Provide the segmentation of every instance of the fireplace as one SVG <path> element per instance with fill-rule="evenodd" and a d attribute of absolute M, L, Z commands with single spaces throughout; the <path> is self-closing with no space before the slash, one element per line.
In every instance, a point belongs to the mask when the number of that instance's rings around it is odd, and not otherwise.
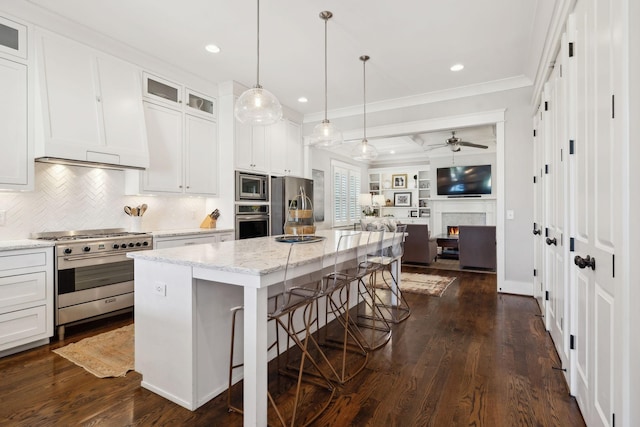
<path fill-rule="evenodd" d="M 444 235 L 448 234 L 447 226 L 474 225 L 495 225 L 496 221 L 496 200 L 492 198 L 477 198 L 475 199 L 435 199 L 430 201 L 431 205 L 432 224 L 430 225 L 436 234 Z"/>
<path fill-rule="evenodd" d="M 457 226 L 447 226 L 447 235 L 450 236 L 454 236 L 459 235 L 459 227 Z"/>

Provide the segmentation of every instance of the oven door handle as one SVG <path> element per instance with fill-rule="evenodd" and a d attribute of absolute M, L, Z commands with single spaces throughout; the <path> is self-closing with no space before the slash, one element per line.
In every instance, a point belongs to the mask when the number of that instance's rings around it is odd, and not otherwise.
<path fill-rule="evenodd" d="M 71 262 L 81 260 L 100 258 L 105 258 L 113 256 L 121 256 L 127 253 L 125 252 L 121 252 L 117 253 L 108 254 L 98 253 L 89 255 L 67 256 L 63 257 L 63 260 Z"/>

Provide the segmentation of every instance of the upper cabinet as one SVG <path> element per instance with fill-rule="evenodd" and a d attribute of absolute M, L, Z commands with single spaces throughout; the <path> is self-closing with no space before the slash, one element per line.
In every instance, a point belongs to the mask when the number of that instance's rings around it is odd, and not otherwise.
<path fill-rule="evenodd" d="M 287 175 L 296 176 L 302 176 L 303 172 L 303 153 L 301 139 L 301 125 L 288 119 L 285 119 L 267 128 L 268 136 L 269 150 L 271 154 L 271 174 L 279 176 Z"/>
<path fill-rule="evenodd" d="M 268 127 L 262 126 L 252 126 L 235 121 L 235 160 L 236 168 L 256 172 L 269 173 L 269 167 L 267 153 L 267 141 L 266 136 Z"/>
<path fill-rule="evenodd" d="M 215 98 L 193 91 L 177 83 L 150 74 L 144 73 L 144 107 L 150 156 L 149 167 L 144 171 L 128 171 L 127 176 L 127 194 L 149 193 L 154 194 L 181 194 L 213 196 L 218 194 L 219 157 L 218 148 L 217 107 Z"/>
<path fill-rule="evenodd" d="M 0 54 L 6 54 L 27 60 L 27 28 L 26 26 L 12 20 L 0 16 Z"/>
<path fill-rule="evenodd" d="M 0 141 L 2 141 L 2 156 L 0 156 L 0 189 L 17 190 L 29 190 L 33 188 L 33 149 L 30 129 L 29 125 L 30 119 L 28 99 L 30 89 L 28 73 L 26 38 L 27 27 L 16 22 L 0 17 L 0 94 Z"/>
<path fill-rule="evenodd" d="M 142 101 L 140 70 L 131 64 L 65 38 L 41 31 L 36 36 L 38 93 L 36 99 L 39 106 L 35 113 L 40 115 L 42 125 L 36 139 L 36 157 L 49 157 L 133 167 L 146 168 L 149 164 L 149 159 Z"/>

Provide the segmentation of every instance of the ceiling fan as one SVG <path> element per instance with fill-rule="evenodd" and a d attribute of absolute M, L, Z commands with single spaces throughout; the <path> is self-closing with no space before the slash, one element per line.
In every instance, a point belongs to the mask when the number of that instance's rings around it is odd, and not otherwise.
<path fill-rule="evenodd" d="M 449 147 L 451 151 L 455 152 L 459 152 L 462 146 L 477 148 L 486 149 L 488 148 L 488 146 L 464 141 L 462 139 L 455 136 L 456 131 L 452 131 L 452 136 L 446 139 L 444 144 L 436 144 L 428 145 L 425 149 L 430 150 L 445 147 Z"/>

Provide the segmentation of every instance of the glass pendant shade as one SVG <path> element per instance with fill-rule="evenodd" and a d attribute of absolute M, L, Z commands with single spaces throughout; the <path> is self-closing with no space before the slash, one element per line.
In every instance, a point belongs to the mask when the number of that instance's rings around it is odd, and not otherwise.
<path fill-rule="evenodd" d="M 375 160 L 378 156 L 378 152 L 376 148 L 368 143 L 366 139 L 360 143 L 355 146 L 351 153 L 351 157 L 355 160 L 360 161 L 368 161 Z"/>
<path fill-rule="evenodd" d="M 282 117 L 282 106 L 276 97 L 270 92 L 262 88 L 260 82 L 260 0 L 257 0 L 257 40 L 256 83 L 254 87 L 243 92 L 235 103 L 234 112 L 234 116 L 240 123 L 247 124 L 254 126 L 262 126 L 276 124 Z"/>
<path fill-rule="evenodd" d="M 343 141 L 342 132 L 337 129 L 329 120 L 323 120 L 322 122 L 315 126 L 313 132 L 309 137 L 309 143 L 314 146 L 325 147 L 330 147 L 342 144 Z"/>
<path fill-rule="evenodd" d="M 282 107 L 279 101 L 272 93 L 261 87 L 254 87 L 242 93 L 235 103 L 234 114 L 237 120 L 244 124 L 259 125 L 269 125 L 274 124 L 282 119 Z"/>
<path fill-rule="evenodd" d="M 320 147 L 331 147 L 339 145 L 343 143 L 342 132 L 337 129 L 327 118 L 328 103 L 327 102 L 327 26 L 328 20 L 334 15 L 329 11 L 322 11 L 319 16 L 324 22 L 324 101 L 325 105 L 324 112 L 324 120 L 314 127 L 313 133 L 309 137 L 309 145 Z"/>

